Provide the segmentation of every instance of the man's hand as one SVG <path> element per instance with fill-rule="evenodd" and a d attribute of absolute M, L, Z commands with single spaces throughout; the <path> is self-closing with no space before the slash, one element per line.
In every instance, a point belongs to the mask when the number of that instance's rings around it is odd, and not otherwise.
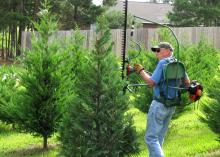
<path fill-rule="evenodd" d="M 135 71 L 136 71 L 139 75 L 141 71 L 145 69 L 144 68 L 141 64 L 134 64 Z"/>
<path fill-rule="evenodd" d="M 155 84 L 153 80 L 152 80 L 150 75 L 146 72 L 142 72 L 141 74 L 141 71 L 145 69 L 144 68 L 141 64 L 134 64 L 134 68 L 136 72 L 140 74 L 143 79 L 146 83 L 147 84 L 151 87 L 155 86 Z"/>

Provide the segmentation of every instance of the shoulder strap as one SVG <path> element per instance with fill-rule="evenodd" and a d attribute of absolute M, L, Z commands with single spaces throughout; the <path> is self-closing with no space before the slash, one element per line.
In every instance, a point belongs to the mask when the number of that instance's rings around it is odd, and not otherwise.
<path fill-rule="evenodd" d="M 168 93 L 168 82 L 169 84 L 168 79 L 167 81 L 163 75 L 163 78 L 159 83 L 160 96 L 165 98 L 166 100 L 164 92 L 162 86 L 163 88 L 164 83 L 166 83 L 166 93 Z M 166 64 L 163 65 L 165 66 L 170 63 L 176 62 L 178 60 L 173 56 L 163 59 L 166 61 Z M 162 72 L 164 76 L 164 74 L 165 72 L 163 67 Z"/>
<path fill-rule="evenodd" d="M 172 57 L 165 58 L 166 62 L 169 63 L 177 61 L 177 60 L 174 56 L 170 56 Z"/>

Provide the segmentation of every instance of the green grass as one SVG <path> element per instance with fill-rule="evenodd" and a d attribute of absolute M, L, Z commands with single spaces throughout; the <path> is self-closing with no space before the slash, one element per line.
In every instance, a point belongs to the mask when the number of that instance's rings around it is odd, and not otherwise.
<path fill-rule="evenodd" d="M 57 155 L 58 150 L 57 145 L 58 143 L 55 136 L 49 139 L 49 151 L 43 151 L 42 148 L 42 139 L 38 137 L 33 137 L 32 135 L 23 133 L 19 133 L 15 131 L 9 127 L 2 124 L 0 126 L 0 157 L 53 157 Z"/>
<path fill-rule="evenodd" d="M 216 157 L 220 156 L 220 143 L 216 140 L 218 136 L 209 129 L 207 125 L 199 121 L 198 114 L 202 114 L 197 110 L 192 110 L 187 111 L 182 115 L 172 121 L 170 125 L 168 134 L 167 134 L 164 146 L 165 155 L 168 157 Z M 59 149 L 58 143 L 56 135 L 49 139 L 49 151 L 42 151 L 42 139 L 38 137 L 34 137 L 30 134 L 20 133 L 3 124 L 0 124 L 0 157 L 54 157 L 58 155 Z M 133 156 L 140 157 L 147 157 L 148 155 L 147 148 L 144 142 L 144 137 L 146 126 L 146 115 L 135 108 L 133 108 L 128 111 L 134 115 L 134 119 L 138 134 L 138 138 L 140 145 L 140 153 Z"/>

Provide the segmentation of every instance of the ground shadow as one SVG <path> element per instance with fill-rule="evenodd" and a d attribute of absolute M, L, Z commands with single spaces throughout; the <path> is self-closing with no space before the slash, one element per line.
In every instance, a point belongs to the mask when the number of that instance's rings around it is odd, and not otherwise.
<path fill-rule="evenodd" d="M 29 146 L 28 148 L 13 150 L 8 152 L 4 152 L 3 154 L 8 157 L 27 157 L 44 155 L 44 153 L 46 157 L 47 156 L 46 154 L 53 150 L 58 149 L 58 146 L 56 145 L 49 145 L 47 150 L 41 148 L 43 147 L 39 146 L 33 145 L 34 146 Z"/>
<path fill-rule="evenodd" d="M 192 107 L 188 106 L 184 107 L 177 107 L 173 116 L 172 115 L 172 119 L 178 119 L 179 117 L 192 110 Z"/>

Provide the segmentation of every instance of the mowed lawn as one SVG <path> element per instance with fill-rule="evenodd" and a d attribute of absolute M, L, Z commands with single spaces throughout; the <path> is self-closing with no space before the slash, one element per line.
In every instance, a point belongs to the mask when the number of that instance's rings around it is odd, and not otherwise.
<path fill-rule="evenodd" d="M 209 129 L 206 124 L 200 122 L 198 116 L 200 113 L 198 109 L 191 109 L 187 111 L 182 115 L 172 121 L 170 125 L 169 131 L 164 144 L 164 148 L 166 157 L 220 157 L 220 143 L 216 140 L 218 136 Z M 34 137 L 29 134 L 15 132 L 11 127 L 1 124 L 0 127 L 0 157 L 52 157 L 59 156 L 59 144 L 57 140 L 56 135 L 49 139 L 49 151 L 42 151 L 42 139 L 38 137 Z M 141 152 L 133 156 L 140 157 L 147 157 L 148 153 L 144 141 L 144 137 L 146 125 L 146 114 L 141 112 L 137 108 L 133 108 L 128 111 L 134 115 L 135 125 L 137 129 Z"/>

